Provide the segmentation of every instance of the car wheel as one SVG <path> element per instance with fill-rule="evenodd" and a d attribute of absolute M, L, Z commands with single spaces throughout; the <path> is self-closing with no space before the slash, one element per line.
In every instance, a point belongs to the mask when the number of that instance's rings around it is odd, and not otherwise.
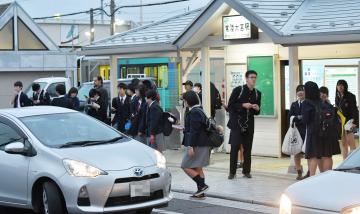
<path fill-rule="evenodd" d="M 151 214 L 153 209 L 154 208 L 147 208 L 149 209 L 145 209 L 137 211 L 136 214 Z"/>
<path fill-rule="evenodd" d="M 65 209 L 63 205 L 63 200 L 60 192 L 58 188 L 54 183 L 50 182 L 46 182 L 43 184 L 42 197 L 42 213 L 45 214 L 61 214 L 66 213 Z"/>

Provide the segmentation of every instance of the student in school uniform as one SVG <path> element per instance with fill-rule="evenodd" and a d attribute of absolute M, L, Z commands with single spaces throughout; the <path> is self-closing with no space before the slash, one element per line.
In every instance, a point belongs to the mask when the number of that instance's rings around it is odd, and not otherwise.
<path fill-rule="evenodd" d="M 12 104 L 14 108 L 19 108 L 23 107 L 32 106 L 32 102 L 31 101 L 25 93 L 23 93 L 22 88 L 23 90 L 23 85 L 21 81 L 18 81 L 14 83 L 14 89 L 16 93 L 15 97 L 14 98 L 11 103 Z"/>
<path fill-rule="evenodd" d="M 146 92 L 146 100 L 148 107 L 147 109 L 146 120 L 147 142 L 149 146 L 159 151 L 160 152 L 164 152 L 165 150 L 165 144 L 163 132 L 163 111 L 158 102 L 157 101 L 157 94 L 156 90 L 153 90 L 153 89 Z"/>
<path fill-rule="evenodd" d="M 104 106 L 101 106 L 102 102 L 100 98 L 101 94 L 98 89 L 91 89 L 89 92 L 89 97 L 88 102 L 86 106 L 87 107 L 87 111 L 86 111 L 88 115 L 101 121 L 105 123 L 106 123 L 107 119 L 107 112 L 105 108 L 104 110 Z"/>
<path fill-rule="evenodd" d="M 51 105 L 54 106 L 66 108 L 70 108 L 69 107 L 68 99 L 65 97 L 66 91 L 65 85 L 61 84 L 58 84 L 55 89 L 56 91 L 57 97 L 52 100 Z"/>
<path fill-rule="evenodd" d="M 130 102 L 130 115 L 131 127 L 129 131 L 128 130 L 128 134 L 134 138 L 137 136 L 138 132 L 138 123 L 139 125 L 137 108 L 138 104 L 138 96 L 136 95 L 136 91 L 135 87 L 132 83 L 128 85 L 127 90 L 127 95 L 129 96 Z"/>
<path fill-rule="evenodd" d="M 51 99 L 50 101 L 50 96 L 46 91 L 41 89 L 40 84 L 36 83 L 35 82 L 32 86 L 33 93 L 32 102 L 33 100 L 33 105 L 36 106 L 50 105 Z"/>
<path fill-rule="evenodd" d="M 123 83 L 119 83 L 118 86 L 118 96 L 112 99 L 112 106 L 111 110 L 115 115 L 112 122 L 113 127 L 117 128 L 119 131 L 124 133 L 126 132 L 125 128 L 125 124 L 130 120 L 130 98 L 126 95 L 127 85 Z"/>
<path fill-rule="evenodd" d="M 78 89 L 74 87 L 72 87 L 69 91 L 67 95 L 66 96 L 67 100 L 68 98 L 69 108 L 77 111 L 81 110 L 80 109 L 80 101 L 78 97 L 77 98 L 78 93 Z"/>
<path fill-rule="evenodd" d="M 145 94 L 146 94 L 146 90 L 145 86 L 141 85 L 137 85 L 139 86 L 136 89 L 136 94 L 138 98 L 137 110 L 138 124 L 138 133 L 136 139 L 137 140 L 142 143 L 147 144 L 146 139 L 146 120 L 147 106 Z"/>

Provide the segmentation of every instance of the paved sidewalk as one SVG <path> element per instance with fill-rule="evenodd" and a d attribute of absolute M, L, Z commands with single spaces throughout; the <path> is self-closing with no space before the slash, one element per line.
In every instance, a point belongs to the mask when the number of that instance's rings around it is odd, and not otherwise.
<path fill-rule="evenodd" d="M 208 196 L 224 199 L 263 205 L 277 207 L 279 203 L 279 199 L 283 191 L 290 185 L 296 182 L 295 177 L 297 176 L 292 174 L 287 174 L 290 159 L 286 158 L 278 159 L 279 158 L 257 157 L 253 157 L 253 164 L 252 171 L 253 179 L 246 179 L 242 177 L 241 170 L 238 171 L 238 177 L 234 180 L 227 180 L 229 165 L 229 155 L 222 153 L 212 154 L 210 167 L 205 168 L 206 182 L 210 187 L 208 194 Z M 168 164 L 173 176 L 172 190 L 176 192 L 193 193 L 196 188 L 195 183 L 180 169 L 180 165 L 183 153 L 182 150 L 168 150 L 165 154 Z M 335 159 L 335 166 L 341 161 L 341 157 L 336 156 Z M 306 162 L 304 159 L 303 164 L 306 171 Z"/>

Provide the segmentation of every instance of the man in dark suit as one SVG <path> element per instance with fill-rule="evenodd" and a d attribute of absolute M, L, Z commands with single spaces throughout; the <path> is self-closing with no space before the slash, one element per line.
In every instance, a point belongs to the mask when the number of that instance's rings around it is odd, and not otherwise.
<path fill-rule="evenodd" d="M 128 85 L 127 90 L 127 95 L 129 96 L 130 100 L 130 113 L 131 127 L 129 131 L 128 130 L 128 134 L 132 136 L 132 137 L 136 137 L 138 135 L 139 117 L 138 109 L 139 105 L 139 99 L 137 95 L 136 94 L 135 87 L 132 82 L 131 84 Z"/>
<path fill-rule="evenodd" d="M 45 91 L 41 89 L 40 84 L 36 83 L 35 82 L 32 86 L 33 94 L 33 98 L 32 96 L 33 103 L 35 106 L 50 105 L 51 100 L 50 99 L 50 95 Z"/>
<path fill-rule="evenodd" d="M 165 151 L 165 144 L 163 132 L 163 111 L 162 109 L 156 100 L 157 100 L 157 92 L 154 90 L 150 90 L 146 92 L 146 100 L 148 108 L 147 107 L 146 119 L 146 123 L 147 141 L 149 146 L 161 152 Z"/>
<path fill-rule="evenodd" d="M 26 94 L 22 92 L 23 86 L 22 82 L 18 81 L 14 83 L 14 89 L 16 93 L 16 94 L 12 102 L 14 108 L 19 108 L 33 105 L 31 101 Z"/>
<path fill-rule="evenodd" d="M 248 178 L 252 178 L 251 173 L 251 154 L 253 141 L 254 131 L 254 115 L 260 115 L 261 96 L 261 92 L 255 88 L 257 76 L 256 72 L 252 70 L 246 72 L 246 84 L 235 88 L 232 93 L 229 100 L 228 109 L 230 116 L 228 126 L 231 130 L 229 143 L 231 144 L 230 161 L 230 170 L 229 179 L 234 179 L 236 175 L 238 153 L 241 145 L 243 145 L 244 151 L 244 158 L 243 173 L 244 177 Z"/>
<path fill-rule="evenodd" d="M 52 100 L 51 105 L 54 106 L 66 108 L 69 108 L 69 103 L 67 98 L 65 97 L 66 91 L 65 85 L 61 84 L 57 84 L 55 89 L 56 91 L 57 97 L 56 97 Z"/>
<path fill-rule="evenodd" d="M 100 76 L 98 76 L 93 78 L 94 88 L 95 89 L 100 93 L 100 96 L 98 101 L 101 106 L 101 109 L 106 109 L 106 111 L 108 110 L 109 106 L 110 99 L 108 93 L 108 92 L 103 86 L 103 78 Z"/>
<path fill-rule="evenodd" d="M 111 124 L 115 127 L 121 132 L 125 133 L 126 132 L 125 125 L 130 119 L 130 98 L 126 95 L 127 85 L 123 83 L 119 83 L 118 86 L 118 96 L 112 99 L 112 113 L 116 113 Z"/>

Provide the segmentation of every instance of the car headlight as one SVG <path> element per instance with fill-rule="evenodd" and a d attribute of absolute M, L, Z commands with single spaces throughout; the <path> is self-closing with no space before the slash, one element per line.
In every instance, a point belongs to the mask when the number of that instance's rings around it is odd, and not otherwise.
<path fill-rule="evenodd" d="M 64 163 L 65 168 L 70 175 L 77 177 L 90 177 L 94 178 L 100 175 L 107 175 L 107 173 L 106 172 L 82 162 L 77 161 L 68 159 L 64 159 L 66 160 L 63 160 L 63 165 Z"/>
<path fill-rule="evenodd" d="M 343 214 L 360 214 L 360 206 L 356 206 L 352 207 L 346 208 L 340 213 Z"/>
<path fill-rule="evenodd" d="M 292 203 L 289 197 L 284 194 L 282 194 L 280 201 L 280 205 L 279 214 L 291 214 L 292 210 Z"/>
<path fill-rule="evenodd" d="M 155 154 L 157 162 L 157 167 L 160 168 L 165 169 L 166 167 L 166 159 L 164 155 L 159 152 L 160 151 L 155 150 Z"/>

